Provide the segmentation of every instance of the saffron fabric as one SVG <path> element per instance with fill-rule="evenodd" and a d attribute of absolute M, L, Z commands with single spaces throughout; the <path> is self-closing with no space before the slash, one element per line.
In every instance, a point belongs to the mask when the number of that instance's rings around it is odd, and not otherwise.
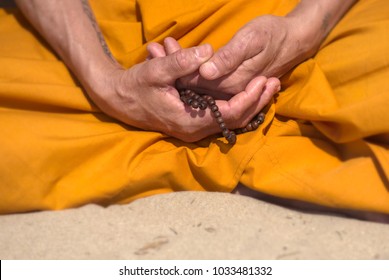
<path fill-rule="evenodd" d="M 195 143 L 185 143 L 157 132 L 143 131 L 123 124 L 103 114 L 89 99 L 76 79 L 40 36 L 30 26 L 16 9 L 0 9 L 0 16 L 0 207 L 0 213 L 10 213 L 76 207 L 90 203 L 105 205 L 130 202 L 141 197 L 176 191 L 212 191 L 231 192 L 239 182 L 254 190 L 279 197 L 299 200 L 336 208 L 389 213 L 389 52 L 389 2 L 384 0 L 360 0 L 345 16 L 331 32 L 315 56 L 299 65 L 282 78 L 282 90 L 268 107 L 265 122 L 257 131 L 239 135 L 236 145 L 230 147 L 221 135 L 217 135 Z M 147 56 L 146 44 L 152 41 L 161 42 L 167 35 L 178 39 L 184 48 L 208 42 L 216 49 L 226 43 L 240 27 L 255 17 L 266 14 L 284 15 L 295 7 L 297 0 L 176 0 L 102 1 L 92 0 L 91 4 L 102 31 L 113 54 L 123 66 L 129 67 L 144 60 Z"/>

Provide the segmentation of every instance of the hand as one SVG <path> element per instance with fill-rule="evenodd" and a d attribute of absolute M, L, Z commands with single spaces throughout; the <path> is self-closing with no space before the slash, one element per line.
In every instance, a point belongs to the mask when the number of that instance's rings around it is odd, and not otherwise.
<path fill-rule="evenodd" d="M 219 100 L 229 100 L 231 96 L 242 91 L 232 91 L 236 89 L 232 84 L 231 88 L 225 89 L 219 87 L 219 80 L 211 81 L 203 79 L 200 75 L 198 70 L 177 80 L 176 85 L 179 88 L 187 88 L 195 90 L 200 93 L 204 94 L 208 94 Z M 149 59 L 160 57 L 165 57 L 166 55 L 170 55 L 182 49 L 178 42 L 174 38 L 168 37 L 164 40 L 164 45 L 153 42 L 149 44 L 147 48 L 149 52 Z M 272 96 L 280 90 L 280 81 L 276 78 L 269 78 L 265 87 L 269 89 L 271 93 L 269 96 L 266 94 L 260 98 L 263 100 L 261 101 L 263 108 L 271 100 Z M 265 77 L 258 75 L 252 79 L 241 83 L 241 88 L 244 90 L 249 83 L 254 80 Z"/>
<path fill-rule="evenodd" d="M 212 49 L 208 44 L 197 47 L 177 51 L 170 55 L 154 58 L 137 65 L 127 70 L 117 69 L 106 74 L 104 85 L 98 93 L 89 93 L 93 100 L 105 113 L 130 125 L 147 130 L 160 131 L 166 134 L 188 142 L 196 141 L 221 131 L 209 111 L 197 111 L 183 104 L 175 87 L 176 80 L 197 71 L 201 64 L 210 58 L 213 53 Z M 276 89 L 267 86 L 267 78 L 260 77 L 251 81 L 245 89 L 227 101 L 217 101 L 218 106 L 228 127 L 232 129 L 245 126 L 269 101 Z"/>
<path fill-rule="evenodd" d="M 294 10 L 284 17 L 269 15 L 261 16 L 254 19 L 241 28 L 227 44 L 218 50 L 212 58 L 199 68 L 200 76 L 189 81 L 201 88 L 211 83 L 204 83 L 204 79 L 212 82 L 220 91 L 237 92 L 249 81 L 260 74 L 269 77 L 281 77 L 298 64 L 311 57 L 317 52 L 321 44 L 327 35 L 352 5 L 358 1 L 354 0 L 337 1 L 333 0 L 319 0 L 315 1 L 301 0 Z"/>
<path fill-rule="evenodd" d="M 294 17 L 282 17 L 270 15 L 265 15 L 254 19 L 241 28 L 227 44 L 218 50 L 215 54 L 208 62 L 201 66 L 200 71 L 201 76 L 209 80 L 214 80 L 229 74 L 228 80 L 236 77 L 248 79 L 258 75 L 262 75 L 270 77 L 281 77 L 292 68 L 312 54 L 315 50 L 311 44 L 303 41 L 302 26 L 300 23 L 300 18 Z"/>
<path fill-rule="evenodd" d="M 299 22 L 300 18 L 284 17 L 269 15 L 256 18 L 241 28 L 229 42 L 218 50 L 211 59 L 200 67 L 199 72 L 202 78 L 192 79 L 191 83 L 197 83 L 197 86 L 202 87 L 207 84 L 203 81 L 208 80 L 217 86 L 218 90 L 232 93 L 240 90 L 250 80 L 261 75 L 269 77 L 281 77 L 294 67 L 315 53 L 317 49 L 318 45 L 303 39 L 305 34 L 302 31 Z"/>
<path fill-rule="evenodd" d="M 215 53 L 212 58 L 200 67 L 199 72 L 179 80 L 183 87 L 194 88 L 203 93 L 212 94 L 218 98 L 229 99 L 227 94 L 232 95 L 243 90 L 250 81 L 260 76 L 273 77 L 280 77 L 311 55 L 316 51 L 316 46 L 303 40 L 303 36 L 299 22 L 300 17 L 282 17 L 267 15 L 256 18 L 241 28 L 229 42 Z M 172 38 L 167 38 L 164 43 L 165 50 L 166 54 L 170 54 L 180 49 L 179 43 Z M 149 49 L 153 56 L 162 56 L 163 52 L 160 46 L 151 45 Z"/>

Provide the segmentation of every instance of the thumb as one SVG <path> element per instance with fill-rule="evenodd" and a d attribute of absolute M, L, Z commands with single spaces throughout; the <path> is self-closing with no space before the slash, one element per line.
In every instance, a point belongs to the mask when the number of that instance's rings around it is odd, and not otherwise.
<path fill-rule="evenodd" d="M 194 47 L 185 49 L 181 49 L 169 55 L 162 57 L 155 61 L 156 65 L 153 65 L 155 72 L 159 73 L 159 79 L 168 84 L 174 82 L 178 79 L 185 76 L 190 74 L 198 70 L 201 65 L 205 62 L 213 55 L 213 50 L 210 44 L 205 44 L 198 46 Z"/>

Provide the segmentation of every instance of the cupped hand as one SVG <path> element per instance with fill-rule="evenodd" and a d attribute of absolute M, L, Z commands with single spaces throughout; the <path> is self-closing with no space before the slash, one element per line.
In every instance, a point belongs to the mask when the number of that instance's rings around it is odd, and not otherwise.
<path fill-rule="evenodd" d="M 210 135 L 220 132 L 219 127 L 209 111 L 197 111 L 184 104 L 180 99 L 175 84 L 178 79 L 196 72 L 201 65 L 213 55 L 213 51 L 209 44 L 196 47 L 179 50 L 169 55 L 150 59 L 127 70 L 121 69 L 116 69 L 107 75 L 104 89 L 98 94 L 91 94 L 96 104 L 107 114 L 127 124 L 146 130 L 159 131 L 187 142 L 197 141 Z M 217 104 L 228 127 L 233 129 L 245 126 L 268 102 L 276 90 L 277 85 L 269 86 L 266 78 L 260 77 L 251 81 L 244 89 L 227 101 L 218 99 Z"/>

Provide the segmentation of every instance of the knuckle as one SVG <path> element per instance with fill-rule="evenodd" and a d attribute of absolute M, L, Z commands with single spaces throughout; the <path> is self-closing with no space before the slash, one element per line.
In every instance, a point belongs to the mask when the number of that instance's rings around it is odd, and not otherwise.
<path fill-rule="evenodd" d="M 189 54 L 186 52 L 182 50 L 179 50 L 181 51 L 177 51 L 173 56 L 172 65 L 177 72 L 182 72 L 186 70 L 189 66 L 190 65 L 190 61 Z"/>
<path fill-rule="evenodd" d="M 221 49 L 216 63 L 220 64 L 221 66 L 227 70 L 233 70 L 235 66 L 236 63 L 234 58 L 237 56 L 231 48 L 224 48 L 222 49 Z"/>
<path fill-rule="evenodd" d="M 154 83 L 155 82 L 163 80 L 160 78 L 163 77 L 164 77 L 159 69 L 160 68 L 156 68 L 151 71 L 148 71 L 143 79 L 147 79 L 150 83 Z M 142 79 L 141 77 L 140 79 Z"/>
<path fill-rule="evenodd" d="M 147 61 L 144 65 L 144 70 L 142 74 L 137 78 L 139 79 L 147 81 L 152 83 L 157 81 L 161 81 L 165 74 L 163 70 L 160 66 L 161 62 L 162 62 L 163 58 L 156 58 L 148 62 L 147 64 Z"/>

